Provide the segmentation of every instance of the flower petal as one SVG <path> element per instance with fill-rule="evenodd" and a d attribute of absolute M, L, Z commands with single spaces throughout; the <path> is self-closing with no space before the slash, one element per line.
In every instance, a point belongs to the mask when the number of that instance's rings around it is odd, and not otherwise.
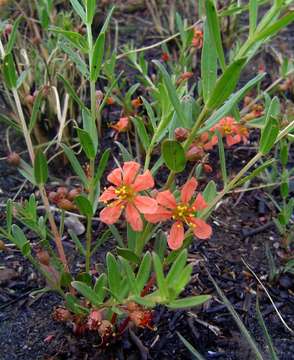
<path fill-rule="evenodd" d="M 130 162 L 125 162 L 123 166 L 123 180 L 124 184 L 132 184 L 140 168 L 140 164 L 136 162 L 132 161 L 128 161 Z"/>
<path fill-rule="evenodd" d="M 122 181 L 121 170 L 120 168 L 116 168 L 107 176 L 107 180 L 113 184 L 117 186 L 121 185 Z"/>
<path fill-rule="evenodd" d="M 192 206 L 194 211 L 200 211 L 204 210 L 207 206 L 207 204 L 204 198 L 201 193 L 197 193 L 199 194 L 197 195 L 195 200 Z"/>
<path fill-rule="evenodd" d="M 227 135 L 226 138 L 226 142 L 228 146 L 229 147 L 230 147 L 240 142 L 240 139 L 238 137 L 230 135 Z"/>
<path fill-rule="evenodd" d="M 175 196 L 168 190 L 165 191 L 159 192 L 156 198 L 156 199 L 158 203 L 159 204 L 165 207 L 170 209 L 174 209 L 177 206 Z"/>
<path fill-rule="evenodd" d="M 115 187 L 111 186 L 107 188 L 102 194 L 99 198 L 99 201 L 103 202 L 107 202 L 108 201 L 116 198 L 117 196 L 115 192 Z"/>
<path fill-rule="evenodd" d="M 154 180 L 152 175 L 150 171 L 148 170 L 141 175 L 138 175 L 134 182 L 133 186 L 132 186 L 135 191 L 141 191 L 150 189 L 154 187 Z"/>
<path fill-rule="evenodd" d="M 184 228 L 182 222 L 178 221 L 172 225 L 169 236 L 167 241 L 170 248 L 170 249 L 174 250 L 178 250 L 182 246 L 184 239 Z"/>
<path fill-rule="evenodd" d="M 144 216 L 147 221 L 151 223 L 157 223 L 162 221 L 166 221 L 172 218 L 172 211 L 168 210 L 161 206 L 158 206 L 157 210 L 155 213 L 151 214 L 145 214 Z"/>
<path fill-rule="evenodd" d="M 138 211 L 134 205 L 130 203 L 128 203 L 126 207 L 126 219 L 127 221 L 131 226 L 133 230 L 138 232 L 143 230 L 143 222 L 139 212 Z"/>
<path fill-rule="evenodd" d="M 111 205 L 104 208 L 100 213 L 100 220 L 105 223 L 110 225 L 113 224 L 118 221 L 119 218 L 121 214 L 123 208 L 122 207 L 120 204 L 116 204 L 118 205 L 112 206 Z"/>
<path fill-rule="evenodd" d="M 193 228 L 193 232 L 196 237 L 200 239 L 206 239 L 210 238 L 212 234 L 212 230 L 211 226 L 204 221 L 204 220 L 196 218 L 193 218 L 192 223 L 196 226 L 194 227 Z"/>
<path fill-rule="evenodd" d="M 188 203 L 191 199 L 198 185 L 198 183 L 194 176 L 192 178 L 185 183 L 181 191 L 181 201 L 184 203 Z"/>
<path fill-rule="evenodd" d="M 141 213 L 146 214 L 152 214 L 156 212 L 158 205 L 156 200 L 151 198 L 151 197 L 146 196 L 142 196 L 138 195 L 139 196 L 136 196 L 133 202 L 134 204 Z"/>

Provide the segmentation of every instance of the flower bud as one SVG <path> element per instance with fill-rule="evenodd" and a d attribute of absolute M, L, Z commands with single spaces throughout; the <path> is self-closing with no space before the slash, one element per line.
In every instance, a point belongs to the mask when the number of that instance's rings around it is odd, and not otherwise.
<path fill-rule="evenodd" d="M 203 171 L 206 173 L 211 173 L 213 170 L 213 168 L 208 164 L 203 164 Z"/>
<path fill-rule="evenodd" d="M 36 253 L 36 256 L 40 263 L 44 265 L 49 266 L 50 262 L 50 258 L 49 253 L 45 250 L 41 250 Z"/>
<path fill-rule="evenodd" d="M 80 196 L 81 190 L 80 188 L 76 188 L 71 190 L 70 190 L 67 196 L 67 198 L 68 200 L 73 201 L 79 194 Z"/>
<path fill-rule="evenodd" d="M 163 52 L 161 57 L 162 61 L 166 62 L 169 61 L 170 57 L 168 53 L 167 52 Z"/>
<path fill-rule="evenodd" d="M 93 310 L 90 314 L 88 318 L 87 324 L 90 331 L 91 330 L 98 330 L 101 324 L 102 318 L 101 312 L 97 310 Z"/>
<path fill-rule="evenodd" d="M 189 132 L 186 128 L 180 127 L 178 128 L 176 128 L 174 133 L 175 137 L 175 141 L 176 140 L 180 142 L 183 142 L 184 141 L 188 138 L 189 134 Z"/>
<path fill-rule="evenodd" d="M 0 251 L 5 251 L 6 247 L 5 244 L 1 239 L 0 241 Z"/>
<path fill-rule="evenodd" d="M 29 94 L 25 96 L 25 102 L 30 105 L 33 105 L 35 100 L 35 97 L 33 95 Z"/>
<path fill-rule="evenodd" d="M 66 321 L 70 320 L 72 316 L 71 317 L 71 313 L 66 309 L 62 308 L 56 308 L 53 313 L 52 316 L 55 321 L 65 322 Z"/>
<path fill-rule="evenodd" d="M 10 35 L 13 29 L 13 26 L 10 24 L 6 24 L 4 29 L 4 33 L 6 36 Z M 0 4 L 1 6 L 1 1 Z"/>
<path fill-rule="evenodd" d="M 60 196 L 65 197 L 68 193 L 68 189 L 65 187 L 61 187 L 63 186 L 59 187 L 58 186 L 57 192 Z"/>
<path fill-rule="evenodd" d="M 107 320 L 102 320 L 100 326 L 99 325 L 98 331 L 99 335 L 103 338 L 110 336 L 113 332 L 113 325 Z"/>
<path fill-rule="evenodd" d="M 203 149 L 197 146 L 192 144 L 186 154 L 186 159 L 189 161 L 197 161 L 202 159 L 205 154 Z"/>
<path fill-rule="evenodd" d="M 113 105 L 115 102 L 113 97 L 108 97 L 106 101 L 107 105 Z"/>
<path fill-rule="evenodd" d="M 56 192 L 52 191 L 51 191 L 48 196 L 50 202 L 55 203 L 57 203 L 59 199 L 59 196 Z"/>
<path fill-rule="evenodd" d="M 69 200 L 65 198 L 61 199 L 60 199 L 57 204 L 58 207 L 64 210 L 70 211 L 72 210 L 76 210 L 76 208 L 75 204 L 74 204 Z"/>
<path fill-rule="evenodd" d="M 12 166 L 16 166 L 15 167 L 19 166 L 21 158 L 20 157 L 16 152 L 12 152 L 7 156 L 7 160 L 6 158 L 8 164 Z"/>

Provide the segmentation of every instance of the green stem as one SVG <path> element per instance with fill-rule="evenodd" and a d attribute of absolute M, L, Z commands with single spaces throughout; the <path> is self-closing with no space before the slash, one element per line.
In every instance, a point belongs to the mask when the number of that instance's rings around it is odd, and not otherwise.
<path fill-rule="evenodd" d="M 90 269 L 91 257 L 91 251 L 92 233 L 92 217 L 88 217 L 87 220 L 86 240 L 86 257 L 85 261 L 86 273 L 89 273 Z"/>
<path fill-rule="evenodd" d="M 153 225 L 151 223 L 147 223 L 147 224 L 143 232 L 143 233 L 139 239 L 137 240 L 136 245 L 135 251 L 136 255 L 141 256 L 145 245 L 146 245 L 146 239 L 148 235 L 149 235 L 152 230 Z"/>

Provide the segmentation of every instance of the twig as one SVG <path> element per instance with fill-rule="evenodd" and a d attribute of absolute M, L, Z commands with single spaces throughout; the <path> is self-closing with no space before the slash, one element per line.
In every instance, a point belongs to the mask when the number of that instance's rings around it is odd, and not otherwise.
<path fill-rule="evenodd" d="M 266 288 L 260 280 L 256 274 L 253 270 L 242 257 L 241 259 L 244 264 L 253 275 L 258 282 L 261 286 L 270 300 L 277 314 L 285 328 L 291 333 L 294 334 L 294 333 L 293 329 L 290 328 L 285 321 L 282 316 L 278 309 L 269 293 Z"/>

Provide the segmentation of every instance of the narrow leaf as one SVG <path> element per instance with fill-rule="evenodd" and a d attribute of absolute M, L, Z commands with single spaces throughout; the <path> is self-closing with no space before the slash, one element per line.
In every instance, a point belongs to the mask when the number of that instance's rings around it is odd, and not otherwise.
<path fill-rule="evenodd" d="M 48 169 L 47 160 L 43 152 L 42 151 L 38 151 L 35 158 L 34 165 L 34 174 L 36 182 L 39 185 L 44 185 L 46 182 L 48 178 Z"/>

